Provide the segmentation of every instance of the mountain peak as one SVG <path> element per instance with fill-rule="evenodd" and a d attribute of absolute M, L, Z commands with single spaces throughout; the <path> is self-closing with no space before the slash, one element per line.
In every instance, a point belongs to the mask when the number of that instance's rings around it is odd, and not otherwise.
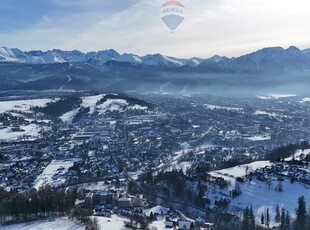
<path fill-rule="evenodd" d="M 113 57 L 117 57 L 121 55 L 115 50 L 113 49 L 110 49 L 106 50 L 101 50 L 96 53 L 101 54 L 107 55 Z"/>
<path fill-rule="evenodd" d="M 286 52 L 287 52 L 292 55 L 302 55 L 303 54 L 301 50 L 295 46 L 290 46 L 287 50 L 286 48 Z"/>
<path fill-rule="evenodd" d="M 287 49 L 301 50 L 295 46 L 291 46 Z"/>

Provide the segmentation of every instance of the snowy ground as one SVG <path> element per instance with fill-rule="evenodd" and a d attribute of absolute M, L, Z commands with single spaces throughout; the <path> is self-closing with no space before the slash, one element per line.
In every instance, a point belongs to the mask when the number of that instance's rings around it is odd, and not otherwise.
<path fill-rule="evenodd" d="M 0 230 L 84 230 L 85 226 L 76 223 L 76 222 L 69 220 L 65 218 L 57 218 L 59 219 L 46 220 L 30 222 L 6 226 L 0 226 Z M 105 228 L 100 228 L 103 229 Z"/>
<path fill-rule="evenodd" d="M 126 218 L 115 215 L 111 215 L 113 216 L 111 218 L 101 217 L 96 217 L 98 221 L 98 223 L 101 228 L 101 230 L 129 230 L 129 229 L 125 227 L 125 223 L 123 223 L 127 220 Z"/>
<path fill-rule="evenodd" d="M 95 107 L 97 108 L 94 109 L 97 109 L 99 113 L 100 114 L 104 114 L 107 110 L 114 111 L 124 111 L 125 109 L 128 105 L 127 101 L 122 99 L 107 99 L 105 102 Z"/>
<path fill-rule="evenodd" d="M 76 159 L 71 159 L 69 160 L 54 160 L 46 167 L 42 173 L 37 179 L 33 187 L 39 190 L 40 188 L 48 185 L 52 187 L 56 187 L 66 182 L 66 174 L 69 168 L 69 167 L 73 166 L 74 162 L 78 160 Z"/>
<path fill-rule="evenodd" d="M 166 229 L 164 220 L 159 220 L 161 221 L 155 221 L 151 224 L 150 225 L 151 230 L 153 226 L 154 229 L 160 230 L 164 230 L 173 229 L 171 228 L 167 228 Z"/>
<path fill-rule="evenodd" d="M 233 111 L 242 112 L 243 110 L 243 108 L 232 107 L 222 106 L 208 104 L 204 104 L 204 107 L 211 110 L 222 110 Z"/>
<path fill-rule="evenodd" d="M 22 113 L 31 113 L 31 107 L 40 106 L 44 106 L 48 103 L 52 101 L 52 99 L 35 99 L 31 100 L 26 100 L 4 101 L 0 101 L 0 115 L 1 113 L 10 112 L 13 116 L 20 117 L 25 117 Z M 9 140 L 9 141 L 23 138 L 24 135 L 30 136 L 31 140 L 39 136 L 39 132 L 43 127 L 43 129 L 47 129 L 47 127 L 40 126 L 35 124 L 31 124 L 29 125 L 21 125 L 20 128 L 26 131 L 17 132 L 13 132 L 11 131 L 11 127 L 7 127 L 2 129 L 0 129 L 0 140 Z M 39 121 L 43 121 L 46 123 L 50 122 L 47 120 L 37 120 Z M 26 119 L 24 120 L 32 121 L 32 119 Z"/>
<path fill-rule="evenodd" d="M 104 102 L 101 104 L 97 106 L 96 104 L 99 100 L 105 96 L 105 94 L 101 94 L 101 95 L 82 97 L 82 106 L 84 107 L 88 107 L 90 108 L 90 112 L 88 113 L 93 114 L 96 110 L 99 114 L 103 114 L 107 112 L 108 110 L 113 111 L 124 111 L 128 109 L 137 110 L 147 110 L 147 107 L 145 107 L 138 105 L 129 106 L 127 101 L 123 99 L 108 99 Z M 73 110 L 68 112 L 64 114 L 60 117 L 63 122 L 72 123 L 72 120 L 77 113 L 79 109 L 75 109 Z"/>
<path fill-rule="evenodd" d="M 12 110 L 15 110 L 23 112 L 30 112 L 30 108 L 32 107 L 39 106 L 44 106 L 48 103 L 52 101 L 51 99 L 34 99 L 32 100 L 25 100 L 7 101 L 0 101 L 0 113 L 8 112 Z"/>
<path fill-rule="evenodd" d="M 248 137 L 245 138 L 245 139 L 253 141 L 261 141 L 270 140 L 271 138 L 272 137 L 268 134 L 266 135 L 256 135 Z"/>
<path fill-rule="evenodd" d="M 182 170 L 184 173 L 191 168 L 192 164 L 192 162 L 177 162 L 179 163 L 174 163 L 170 165 L 170 166 L 165 169 L 165 171 L 180 170 Z"/>
<path fill-rule="evenodd" d="M 287 179 L 283 183 L 283 192 L 276 192 L 274 188 L 278 183 L 277 181 L 273 181 L 272 189 L 268 189 L 265 182 L 255 180 L 250 183 L 247 182 L 241 185 L 242 194 L 231 201 L 231 205 L 232 209 L 243 209 L 248 206 L 253 206 L 254 213 L 257 217 L 258 223 L 262 213 L 266 212 L 266 209 L 269 208 L 272 222 L 274 219 L 276 206 L 277 204 L 282 207 L 289 211 L 293 218 L 295 215 L 295 210 L 297 207 L 297 201 L 300 196 L 304 196 L 307 204 L 310 204 L 310 193 L 309 186 L 296 182 L 292 184 Z"/>
<path fill-rule="evenodd" d="M 113 188 L 115 186 L 110 185 L 106 185 L 105 182 L 93 182 L 89 183 L 79 184 L 79 187 L 83 187 L 86 190 L 90 190 L 92 191 L 97 190 L 108 191 L 108 190 Z"/>
<path fill-rule="evenodd" d="M 310 98 L 303 98 L 301 102 L 302 103 L 310 102 Z"/>
<path fill-rule="evenodd" d="M 79 110 L 80 109 L 74 109 L 70 111 L 66 113 L 65 113 L 61 116 L 59 117 L 62 121 L 67 123 L 70 124 L 71 124 L 73 119 Z"/>
<path fill-rule="evenodd" d="M 30 124 L 28 125 L 21 125 L 20 128 L 25 131 L 17 132 L 13 132 L 11 131 L 11 127 L 3 128 L 5 129 L 0 129 L 0 140 L 15 140 L 23 138 L 24 135 L 27 135 L 31 137 L 31 139 L 41 136 L 40 135 L 39 133 L 41 129 L 47 130 L 48 129 L 47 127 L 43 127 L 35 124 Z"/>
<path fill-rule="evenodd" d="M 270 94 L 267 96 L 256 96 L 260 99 L 264 100 L 277 99 L 286 98 L 295 97 L 298 95 L 294 94 Z"/>
<path fill-rule="evenodd" d="M 17 224 L 6 226 L 0 226 L 0 230 L 84 230 L 85 226 L 77 223 L 66 218 L 59 218 L 55 219 L 30 222 L 26 223 Z M 113 214 L 111 218 L 101 217 L 96 217 L 101 230 L 130 230 L 127 228 L 125 228 L 125 223 L 123 222 L 127 220 L 127 219 Z"/>
<path fill-rule="evenodd" d="M 303 152 L 300 148 L 300 150 L 297 150 L 294 155 L 294 157 L 296 160 L 300 160 L 300 157 L 303 153 L 305 157 L 307 155 L 310 153 L 310 149 L 305 149 Z M 287 161 L 289 161 L 293 159 L 293 156 L 291 156 L 287 158 L 284 159 Z"/>
<path fill-rule="evenodd" d="M 220 170 L 214 171 L 210 173 L 212 176 L 219 177 L 224 177 L 224 179 L 227 179 L 233 177 L 233 178 L 242 177 L 246 176 L 246 169 L 248 166 L 248 173 L 252 171 L 255 171 L 256 169 L 263 168 L 263 167 L 271 165 L 272 164 L 268 161 L 257 161 L 249 164 L 245 164 L 229 168 Z"/>
<path fill-rule="evenodd" d="M 146 216 L 150 216 L 151 213 L 156 214 L 156 213 L 159 214 L 167 214 L 169 210 L 169 208 L 167 208 L 160 206 L 155 206 L 155 207 L 148 209 L 144 210 L 144 212 Z"/>
<path fill-rule="evenodd" d="M 273 112 L 269 112 L 261 110 L 256 110 L 254 114 L 255 115 L 266 115 L 268 116 L 278 118 L 276 117 L 283 118 L 288 118 L 288 116 L 280 114 Z"/>
<path fill-rule="evenodd" d="M 277 192 L 275 189 L 280 183 L 273 177 L 271 188 L 268 189 L 265 182 L 254 179 L 253 181 L 240 184 L 242 193 L 243 194 L 231 200 L 230 209 L 233 212 L 241 215 L 243 209 L 252 205 L 255 215 L 259 224 L 261 215 L 269 208 L 271 217 L 272 225 L 273 227 L 275 225 L 274 220 L 276 206 L 277 204 L 289 211 L 292 217 L 295 218 L 295 210 L 297 206 L 297 200 L 300 196 L 304 196 L 307 204 L 310 204 L 310 186 L 299 182 L 292 183 L 288 180 L 283 181 L 283 192 Z M 273 164 L 268 161 L 257 161 L 252 163 L 215 171 L 210 173 L 212 176 L 221 177 L 231 182 L 228 190 L 224 190 L 216 189 L 216 192 L 207 193 L 212 200 L 216 197 L 220 199 L 224 194 L 228 195 L 230 190 L 235 187 L 236 177 L 242 177 L 246 175 L 246 169 L 248 166 L 249 172 Z M 295 158 L 298 159 L 302 153 L 306 154 L 310 153 L 310 148 L 302 152 L 302 150 L 297 150 L 295 154 Z M 292 157 L 287 158 L 289 161 Z"/>
<path fill-rule="evenodd" d="M 93 113 L 94 111 L 94 109 L 98 100 L 100 100 L 104 95 L 103 93 L 102 95 L 98 95 L 85 97 L 82 98 L 82 106 L 86 107 L 90 107 L 90 113 Z"/>

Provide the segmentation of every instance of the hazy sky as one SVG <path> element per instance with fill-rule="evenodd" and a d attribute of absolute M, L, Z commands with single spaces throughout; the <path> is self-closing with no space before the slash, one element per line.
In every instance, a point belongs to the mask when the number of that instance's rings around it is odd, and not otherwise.
<path fill-rule="evenodd" d="M 0 46 L 16 47 L 25 50 L 40 49 L 44 50 L 58 48 L 69 50 L 76 49 L 84 51 L 100 50 L 113 48 L 119 52 L 135 53 L 141 55 L 148 53 L 160 53 L 173 56 L 184 57 L 190 57 L 194 56 L 207 57 L 216 54 L 230 56 L 236 56 L 256 50 L 263 47 L 296 45 L 300 48 L 310 48 L 310 0 L 304 0 L 178 0 L 186 6 L 186 18 L 182 25 L 172 34 L 160 19 L 160 7 L 165 0 L 0 0 Z"/>

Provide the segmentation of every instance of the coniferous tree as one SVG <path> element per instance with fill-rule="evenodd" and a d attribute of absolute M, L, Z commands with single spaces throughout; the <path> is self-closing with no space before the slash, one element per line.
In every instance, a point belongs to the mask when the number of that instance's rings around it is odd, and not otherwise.
<path fill-rule="evenodd" d="M 249 226 L 251 229 L 255 228 L 255 217 L 253 212 L 253 208 L 251 205 L 249 216 Z"/>
<path fill-rule="evenodd" d="M 269 208 L 267 208 L 266 215 L 266 226 L 269 227 L 270 223 L 270 219 Z"/>
<path fill-rule="evenodd" d="M 281 213 L 281 219 L 280 230 L 285 230 L 286 229 L 285 222 L 286 217 L 285 210 L 286 209 L 282 208 Z"/>
<path fill-rule="evenodd" d="M 281 219 L 281 217 L 280 208 L 278 204 L 276 206 L 276 212 L 275 221 L 276 223 L 280 223 Z"/>
<path fill-rule="evenodd" d="M 286 212 L 285 225 L 285 229 L 288 230 L 290 229 L 291 222 L 290 217 L 289 211 Z"/>
<path fill-rule="evenodd" d="M 283 192 L 283 182 L 280 180 L 278 184 L 278 192 Z"/>
<path fill-rule="evenodd" d="M 246 230 L 254 229 L 255 227 L 255 217 L 253 213 L 253 209 L 251 205 L 251 208 L 247 207 L 246 208 L 244 211 L 243 216 L 243 220 L 242 225 L 243 223 L 243 229 Z"/>
<path fill-rule="evenodd" d="M 150 214 L 150 220 L 153 221 L 156 219 L 152 211 Z"/>
<path fill-rule="evenodd" d="M 265 224 L 265 220 L 264 215 L 262 212 L 261 221 L 261 225 L 264 225 Z"/>
<path fill-rule="evenodd" d="M 249 226 L 249 215 L 250 211 L 248 207 L 246 207 L 243 213 L 243 224 L 242 222 L 243 228 L 244 230 L 248 230 L 250 229 Z"/>
<path fill-rule="evenodd" d="M 193 230 L 195 229 L 194 223 L 192 222 L 191 221 L 190 229 Z"/>
<path fill-rule="evenodd" d="M 204 198 L 204 191 L 205 193 L 203 186 L 201 185 L 199 185 L 198 190 L 199 190 L 198 192 L 198 196 L 196 198 L 195 203 L 198 207 L 205 208 L 206 204 Z"/>
<path fill-rule="evenodd" d="M 306 222 L 306 204 L 304 196 L 302 196 L 298 198 L 298 207 L 296 211 L 296 216 L 295 229 L 298 230 L 304 230 Z"/>

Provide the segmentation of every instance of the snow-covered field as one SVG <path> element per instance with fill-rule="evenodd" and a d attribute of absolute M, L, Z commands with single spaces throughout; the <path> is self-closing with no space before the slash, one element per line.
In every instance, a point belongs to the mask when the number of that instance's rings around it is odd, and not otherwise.
<path fill-rule="evenodd" d="M 270 94 L 267 96 L 256 96 L 260 99 L 264 100 L 277 99 L 286 98 L 295 97 L 298 95 L 294 94 Z"/>
<path fill-rule="evenodd" d="M 6 226 L 0 226 L 0 230 L 84 230 L 85 226 L 74 221 L 70 220 L 66 218 L 59 218 L 55 219 L 45 220 L 40 221 L 36 221 L 25 223 L 17 224 Z M 113 214 L 111 218 L 101 217 L 96 217 L 101 230 L 129 230 L 129 229 L 125 227 L 125 223 L 123 222 L 127 220 L 127 219 Z"/>
<path fill-rule="evenodd" d="M 84 189 L 92 191 L 97 190 L 107 191 L 112 188 L 114 187 L 111 185 L 106 185 L 105 182 L 91 182 L 89 183 L 79 184 L 79 187 L 83 187 Z"/>
<path fill-rule="evenodd" d="M 72 119 L 74 118 L 77 113 L 79 109 L 74 109 L 70 111 L 66 113 L 65 113 L 61 116 L 60 117 L 60 118 L 62 121 L 67 123 L 70 124 L 72 123 Z"/>
<path fill-rule="evenodd" d="M 148 209 L 144 210 L 144 212 L 146 216 L 150 216 L 151 213 L 156 214 L 161 214 L 163 213 L 164 215 L 168 213 L 169 209 L 170 208 L 166 208 L 161 206 L 155 206 L 155 207 Z"/>
<path fill-rule="evenodd" d="M 94 109 L 98 100 L 99 100 L 105 95 L 96 95 L 94 96 L 82 97 L 82 106 L 86 107 L 90 107 L 90 113 L 93 113 L 94 111 Z"/>
<path fill-rule="evenodd" d="M 301 102 L 302 103 L 310 102 L 310 98 L 303 98 Z"/>
<path fill-rule="evenodd" d="M 159 220 L 161 221 L 155 221 L 151 224 L 150 225 L 151 230 L 153 226 L 154 229 L 160 230 L 164 230 L 173 229 L 171 228 L 167 228 L 166 229 L 164 220 Z"/>
<path fill-rule="evenodd" d="M 15 132 L 11 131 L 11 127 L 3 128 L 5 129 L 0 129 L 0 140 L 16 140 L 22 138 L 23 138 L 24 135 L 30 136 L 32 139 L 37 137 L 40 135 L 39 133 L 41 129 L 47 130 L 48 128 L 49 127 L 44 127 L 34 124 L 31 124 L 27 125 L 21 125 L 20 128 L 25 131 Z"/>
<path fill-rule="evenodd" d="M 129 230 L 129 229 L 125 227 L 125 223 L 123 223 L 127 220 L 126 218 L 115 215 L 112 215 L 111 218 L 101 217 L 96 217 L 98 221 L 98 223 L 101 228 L 101 230 Z"/>
<path fill-rule="evenodd" d="M 65 218 L 57 218 L 59 219 L 44 220 L 18 224 L 6 226 L 0 226 L 0 230 L 84 230 L 85 226 L 76 223 L 76 222 L 69 220 Z M 100 229 L 105 229 L 103 228 L 102 228 Z"/>
<path fill-rule="evenodd" d="M 160 215 L 163 213 L 165 216 L 168 213 L 169 209 L 161 206 L 156 206 L 150 209 L 145 210 L 144 212 L 146 216 L 150 216 L 151 213 L 155 214 L 156 213 Z M 150 229 L 164 230 L 169 229 L 165 227 L 165 221 L 162 217 L 158 217 L 158 220 L 153 222 L 154 223 L 150 224 Z"/>
<path fill-rule="evenodd" d="M 104 114 L 107 110 L 114 111 L 124 111 L 125 109 L 128 105 L 127 101 L 122 99 L 107 99 L 105 102 L 97 106 L 96 107 L 97 111 L 98 109 L 99 114 Z"/>
<path fill-rule="evenodd" d="M 304 196 L 307 204 L 310 204 L 310 186 L 299 182 L 291 183 L 287 178 L 283 183 L 283 192 L 277 192 L 275 188 L 279 185 L 279 182 L 273 177 L 271 184 L 272 184 L 270 189 L 267 188 L 266 182 L 260 181 L 254 178 L 250 183 L 249 181 L 240 184 L 242 194 L 239 196 L 231 200 L 230 207 L 231 211 L 241 214 L 243 209 L 252 205 L 255 214 L 257 218 L 257 223 L 259 223 L 261 215 L 269 208 L 272 222 L 274 220 L 276 206 L 277 204 L 289 211 L 293 218 L 295 215 L 295 210 L 297 206 L 297 200 L 300 196 Z M 212 176 L 221 177 L 231 182 L 229 189 L 230 190 L 235 187 L 236 177 L 244 177 L 246 174 L 246 170 L 248 167 L 248 173 L 257 169 L 272 165 L 269 161 L 257 161 L 252 163 L 215 171 L 210 173 Z M 302 152 L 302 150 L 297 150 L 294 156 L 297 160 L 301 155 L 310 153 L 310 148 Z M 228 191 L 219 189 L 215 194 L 217 198 L 221 197 L 222 192 L 228 195 Z M 289 161 L 292 157 L 287 158 Z M 274 221 L 271 225 L 274 226 Z M 212 199 L 213 194 L 210 198 Z"/>
<path fill-rule="evenodd" d="M 300 160 L 301 155 L 304 154 L 302 155 L 306 156 L 310 153 L 310 149 L 305 149 L 304 151 L 300 149 L 301 150 L 298 150 L 295 152 L 294 157 L 296 160 Z M 289 161 L 293 159 L 293 156 L 289 156 L 291 157 L 285 158 L 286 161 Z"/>
<path fill-rule="evenodd" d="M 269 135 L 257 135 L 249 137 L 246 137 L 245 139 L 253 141 L 261 141 L 270 140 L 271 138 L 272 137 L 268 134 Z"/>
<path fill-rule="evenodd" d="M 70 167 L 73 166 L 74 162 L 78 160 L 79 159 L 72 159 L 68 160 L 54 160 L 46 167 L 42 173 L 37 179 L 33 187 L 37 189 L 38 190 L 42 187 L 47 186 L 56 187 L 64 183 L 65 183 L 66 179 L 65 175 Z"/>
<path fill-rule="evenodd" d="M 52 101 L 52 99 L 34 99 L 32 100 L 25 100 L 7 101 L 0 101 L 0 113 L 8 112 L 14 110 L 22 112 L 29 112 L 31 107 L 40 106 L 44 106 L 48 103 Z"/>
<path fill-rule="evenodd" d="M 243 108 L 232 107 L 222 106 L 208 104 L 204 104 L 204 107 L 211 110 L 222 110 L 233 111 L 242 112 L 243 110 Z"/>
<path fill-rule="evenodd" d="M 263 167 L 271 165 L 272 164 L 268 161 L 257 161 L 249 164 L 245 164 L 229 168 L 220 170 L 214 171 L 210 173 L 212 176 L 216 176 L 216 177 L 225 175 L 230 176 L 232 176 L 235 177 L 233 178 L 246 176 L 246 170 L 248 167 L 248 173 L 251 171 L 255 171 L 256 169 L 263 168 Z"/>
<path fill-rule="evenodd" d="M 192 162 L 180 162 L 176 163 L 170 164 L 172 165 L 168 167 L 164 170 L 167 171 L 178 170 L 182 170 L 184 173 L 191 168 L 192 164 Z"/>
<path fill-rule="evenodd" d="M 109 110 L 110 111 L 120 111 L 122 112 L 128 109 L 135 110 L 147 110 L 147 107 L 145 107 L 138 105 L 129 106 L 128 102 L 126 100 L 122 99 L 108 99 L 100 105 L 96 105 L 97 101 L 98 101 L 104 96 L 106 95 L 103 94 L 101 95 L 82 97 L 82 106 L 84 107 L 88 107 L 90 108 L 90 112 L 88 113 L 93 114 L 96 110 L 99 114 L 103 114 L 105 113 Z M 79 109 L 75 109 L 73 110 L 68 112 L 64 114 L 59 118 L 61 118 L 63 122 L 71 123 L 73 118 L 77 114 L 78 110 Z"/>
<path fill-rule="evenodd" d="M 254 114 L 255 115 L 266 115 L 272 117 L 288 118 L 288 116 L 280 114 L 273 112 L 269 112 L 261 110 L 256 110 Z"/>
<path fill-rule="evenodd" d="M 248 206 L 253 206 L 254 213 L 257 217 L 257 221 L 259 224 L 259 219 L 264 212 L 269 208 L 271 216 L 271 221 L 275 220 L 274 219 L 276 206 L 277 204 L 282 207 L 289 211 L 293 218 L 295 215 L 295 210 L 297 207 L 297 201 L 300 196 L 304 196 L 307 204 L 310 204 L 310 193 L 309 186 L 296 182 L 292 184 L 290 181 L 286 180 L 283 183 L 283 192 L 276 192 L 274 188 L 277 185 L 278 181 L 273 181 L 273 185 L 271 189 L 268 189 L 265 183 L 257 180 L 255 180 L 250 183 L 247 182 L 241 185 L 242 194 L 231 201 L 231 205 L 232 209 L 238 208 L 242 209 Z"/>
<path fill-rule="evenodd" d="M 44 106 L 48 103 L 52 101 L 52 99 L 35 99 L 31 100 L 22 100 L 4 101 L 0 101 L 0 113 L 10 112 L 12 116 L 19 117 L 25 117 L 22 113 L 30 113 L 31 111 L 31 107 L 40 106 Z M 7 127 L 2 129 L 0 129 L 0 140 L 10 140 L 8 141 L 20 139 L 24 137 L 24 135 L 30 136 L 30 138 L 35 138 L 39 136 L 40 135 L 39 133 L 41 129 L 48 129 L 48 127 L 36 125 L 37 124 L 31 124 L 27 125 L 21 125 L 20 128 L 21 129 L 25 131 L 15 132 L 11 132 L 11 127 Z M 50 122 L 48 120 L 44 120 L 45 124 L 46 123 Z M 32 121 L 32 119 L 26 119 L 24 120 Z M 44 121 L 42 120 L 37 120 L 40 121 Z"/>

